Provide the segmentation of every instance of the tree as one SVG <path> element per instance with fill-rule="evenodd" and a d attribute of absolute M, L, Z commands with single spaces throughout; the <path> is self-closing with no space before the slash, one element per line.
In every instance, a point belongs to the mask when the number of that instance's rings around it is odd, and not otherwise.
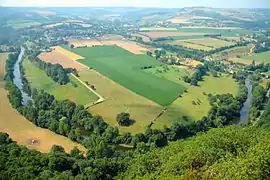
<path fill-rule="evenodd" d="M 128 113 L 120 113 L 119 115 L 118 113 L 116 120 L 120 126 L 129 126 L 130 125 L 132 121 L 130 119 L 130 114 Z"/>

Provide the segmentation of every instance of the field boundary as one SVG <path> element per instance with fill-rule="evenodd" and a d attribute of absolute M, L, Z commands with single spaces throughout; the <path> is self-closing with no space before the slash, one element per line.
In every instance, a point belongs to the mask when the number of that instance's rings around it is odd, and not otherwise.
<path fill-rule="evenodd" d="M 72 73 L 71 72 L 71 76 L 72 76 L 77 80 L 89 90 L 95 94 L 95 95 L 99 97 L 99 99 L 93 103 L 92 103 L 85 105 L 86 110 L 87 109 L 92 106 L 96 105 L 103 102 L 104 101 L 106 100 L 99 94 L 91 88 L 85 83 Z"/>

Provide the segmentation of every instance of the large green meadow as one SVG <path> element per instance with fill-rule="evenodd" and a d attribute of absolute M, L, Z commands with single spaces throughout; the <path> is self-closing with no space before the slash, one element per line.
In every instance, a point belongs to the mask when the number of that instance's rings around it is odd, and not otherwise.
<path fill-rule="evenodd" d="M 251 56 L 247 56 L 241 57 L 242 59 L 253 60 L 260 63 L 270 63 L 270 52 L 268 51 L 266 52 L 256 53 Z"/>
<path fill-rule="evenodd" d="M 182 85 L 166 79 L 158 77 L 150 73 L 144 72 L 143 67 L 155 66 L 161 64 L 157 60 L 153 58 L 146 55 L 136 55 L 116 46 L 103 46 L 95 47 L 81 48 L 71 49 L 66 46 L 65 48 L 74 52 L 86 58 L 77 61 L 88 66 L 94 69 L 99 72 L 128 89 L 157 103 L 164 106 L 172 103 L 186 88 Z"/>
<path fill-rule="evenodd" d="M 55 98 L 59 100 L 63 100 L 68 99 L 79 104 L 86 105 L 95 102 L 98 98 L 94 93 L 90 91 L 85 87 L 78 81 L 73 77 L 69 76 L 71 82 L 65 85 L 60 85 L 52 80 L 49 76 L 47 76 L 45 72 L 41 70 L 34 64 L 27 59 L 24 59 L 23 64 L 23 68 L 24 66 L 26 76 L 32 88 L 43 90 L 55 96 Z"/>

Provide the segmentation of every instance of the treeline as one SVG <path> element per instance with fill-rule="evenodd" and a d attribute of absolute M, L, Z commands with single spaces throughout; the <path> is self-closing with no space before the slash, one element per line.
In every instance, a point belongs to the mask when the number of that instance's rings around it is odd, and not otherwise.
<path fill-rule="evenodd" d="M 47 75 L 53 79 L 53 80 L 61 85 L 64 85 L 71 81 L 70 80 L 68 76 L 68 73 L 73 73 L 78 76 L 76 69 L 69 68 L 65 69 L 59 64 L 53 64 L 42 61 L 37 57 L 37 54 L 32 54 L 28 56 L 28 59 L 32 62 L 36 64 L 39 68 L 46 72 Z"/>
<path fill-rule="evenodd" d="M 148 42 L 138 41 L 138 42 L 143 44 L 150 45 L 156 48 L 161 48 L 164 50 L 171 52 L 177 53 L 178 58 L 179 57 L 188 58 L 200 61 L 203 61 L 205 57 L 225 50 L 228 49 L 241 46 L 245 46 L 250 42 L 245 41 L 239 42 L 238 43 L 234 45 L 226 46 L 209 51 L 200 50 L 188 48 L 184 47 L 180 45 L 176 45 L 164 44 L 152 42 Z"/>
<path fill-rule="evenodd" d="M 20 90 L 17 87 L 13 82 L 14 76 L 13 74 L 14 66 L 18 58 L 19 54 L 19 51 L 18 53 L 10 54 L 9 53 L 8 58 L 6 62 L 5 67 L 6 71 L 5 78 L 4 78 L 6 82 L 5 87 L 9 92 L 8 97 L 11 104 L 13 108 L 17 109 L 18 108 L 21 106 L 22 106 L 22 98 Z"/>

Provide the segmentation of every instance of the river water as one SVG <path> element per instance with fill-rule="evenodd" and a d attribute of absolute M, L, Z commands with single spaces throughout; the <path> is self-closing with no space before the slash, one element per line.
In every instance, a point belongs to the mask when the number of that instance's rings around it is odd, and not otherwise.
<path fill-rule="evenodd" d="M 251 81 L 247 78 L 246 77 L 245 84 L 248 90 L 247 100 L 245 102 L 243 107 L 242 108 L 240 112 L 240 119 L 239 123 L 244 123 L 248 122 L 248 116 L 251 105 L 252 93 L 252 85 Z"/>
<path fill-rule="evenodd" d="M 20 63 L 23 59 L 24 52 L 24 48 L 22 47 L 21 46 L 21 50 L 17 60 L 14 66 L 14 70 L 13 72 L 14 78 L 13 80 L 14 84 L 18 87 L 22 94 L 22 101 L 23 105 L 27 105 L 28 101 L 32 99 L 24 92 L 23 91 L 23 86 L 20 70 Z"/>

